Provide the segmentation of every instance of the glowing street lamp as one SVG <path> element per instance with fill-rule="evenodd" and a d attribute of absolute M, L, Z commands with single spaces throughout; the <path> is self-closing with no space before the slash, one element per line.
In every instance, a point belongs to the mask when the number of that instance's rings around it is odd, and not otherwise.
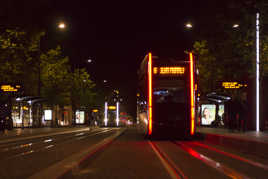
<path fill-rule="evenodd" d="M 58 28 L 63 29 L 67 28 L 66 27 L 65 23 L 62 22 L 58 24 Z"/>
<path fill-rule="evenodd" d="M 239 26 L 239 24 L 233 24 L 232 28 L 233 27 L 234 28 L 238 28 Z"/>
<path fill-rule="evenodd" d="M 104 111 L 104 123 L 106 127 L 108 123 L 108 102 L 105 102 Z"/>
<path fill-rule="evenodd" d="M 119 102 L 117 102 L 116 105 L 116 126 L 119 126 Z"/>
<path fill-rule="evenodd" d="M 184 25 L 186 26 L 185 27 L 188 29 L 194 28 L 193 27 L 192 23 L 188 23 Z"/>
<path fill-rule="evenodd" d="M 259 48 L 259 31 L 260 27 L 259 22 L 260 15 L 258 12 L 256 15 L 256 130 L 258 133 L 260 129 L 259 122 L 259 79 L 260 81 L 259 74 L 259 53 L 260 55 Z"/>

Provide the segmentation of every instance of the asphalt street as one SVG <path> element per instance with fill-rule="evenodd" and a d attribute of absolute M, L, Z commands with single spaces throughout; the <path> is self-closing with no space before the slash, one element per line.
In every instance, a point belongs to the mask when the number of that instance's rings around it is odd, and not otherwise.
<path fill-rule="evenodd" d="M 145 139 L 143 135 L 134 128 L 124 131 L 126 132 L 111 144 L 97 154 L 88 159 L 83 166 L 78 169 L 68 173 L 62 178 L 145 178 L 191 178 L 189 179 L 212 178 L 268 178 L 268 160 L 264 158 L 259 158 L 255 156 L 242 153 L 237 149 L 236 151 L 218 146 L 204 143 L 203 141 L 199 139 L 188 141 L 186 140 L 182 141 L 154 140 L 149 141 Z"/>
<path fill-rule="evenodd" d="M 147 140 L 141 132 L 132 126 L 131 128 L 97 128 L 93 130 L 54 135 L 0 144 L 0 178 L 28 178 L 34 175 L 34 178 L 43 178 L 42 175 L 38 175 L 57 164 L 61 165 L 61 162 L 71 157 L 80 153 L 84 155 L 82 161 L 75 167 L 62 173 L 61 178 L 136 178 L 142 179 L 155 178 L 188 178 L 192 179 L 203 178 L 258 178 L 263 179 L 268 178 L 268 157 L 245 153 L 238 148 L 236 150 L 217 145 L 213 145 L 205 142 L 197 138 L 193 140 Z M 97 144 L 120 132 L 121 133 L 111 140 L 111 141 L 97 147 Z M 93 152 L 89 155 L 81 152 L 93 147 Z M 56 178 L 53 173 L 49 173 L 49 176 Z M 62 168 L 66 164 L 62 163 Z"/>
<path fill-rule="evenodd" d="M 0 165 L 0 178 L 27 178 L 35 173 L 37 173 L 42 170 L 76 153 L 78 153 L 82 150 L 113 134 L 116 130 L 115 129 L 101 128 L 92 131 L 76 132 L 67 134 L 55 135 L 37 138 L 26 140 L 20 140 L 17 142 L 13 142 L 2 144 L 0 146 L 0 156 L 1 160 Z"/>

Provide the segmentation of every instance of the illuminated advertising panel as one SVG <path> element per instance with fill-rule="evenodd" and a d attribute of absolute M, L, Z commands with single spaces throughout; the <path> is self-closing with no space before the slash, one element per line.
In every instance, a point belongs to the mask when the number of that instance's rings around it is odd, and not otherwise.
<path fill-rule="evenodd" d="M 52 110 L 44 110 L 44 120 L 52 120 Z"/>
<path fill-rule="evenodd" d="M 83 111 L 76 111 L 76 124 L 84 124 L 85 122 L 85 112 Z"/>
<path fill-rule="evenodd" d="M 216 106 L 217 105 L 211 104 L 203 104 L 201 107 L 201 125 L 211 125 L 211 123 L 215 120 Z"/>

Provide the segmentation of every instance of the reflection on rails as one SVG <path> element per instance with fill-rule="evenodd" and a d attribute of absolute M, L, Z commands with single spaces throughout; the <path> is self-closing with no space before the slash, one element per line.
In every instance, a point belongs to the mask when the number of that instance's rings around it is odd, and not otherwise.
<path fill-rule="evenodd" d="M 249 177 L 245 176 L 245 175 L 238 172 L 224 165 L 219 162 L 215 161 L 212 159 L 202 154 L 201 154 L 190 147 L 184 142 L 174 142 L 174 144 L 175 144 L 192 156 L 195 158 L 200 160 L 207 165 L 214 168 L 220 172 L 231 178 L 237 179 L 238 178 L 249 179 Z"/>
<path fill-rule="evenodd" d="M 98 135 L 106 133 L 111 131 L 114 129 L 107 129 L 106 128 L 100 131 L 96 131 L 88 133 L 77 133 L 58 139 L 56 137 L 38 141 L 34 142 L 16 145 L 16 144 L 12 146 L 6 146 L 8 147 L 3 146 L 3 147 L 0 151 L 2 153 L 13 151 L 16 153 L 11 156 L 5 157 L 4 157 L 0 160 L 8 160 L 16 158 L 22 156 L 28 155 L 34 153 L 43 151 L 61 145 L 77 140 L 81 140 L 86 138 L 89 137 Z M 20 150 L 27 150 L 22 152 Z"/>
<path fill-rule="evenodd" d="M 190 146 L 198 146 L 208 150 L 208 152 L 216 152 L 223 155 L 223 157 L 226 157 L 241 161 L 246 164 L 250 164 L 258 168 L 263 168 L 261 169 L 267 170 L 268 166 L 265 165 L 230 153 L 222 151 L 217 149 L 198 142 L 174 141 L 147 141 L 169 174 L 171 178 L 188 178 L 185 173 L 179 166 L 182 164 L 177 162 L 182 160 L 177 160 L 176 156 L 174 151 L 183 151 L 187 153 L 187 154 L 200 161 L 206 165 L 215 169 L 224 175 L 234 179 L 246 179 L 251 178 L 242 172 L 227 166 L 221 162 L 218 161 L 213 158 L 207 156 L 198 152 Z M 174 146 L 173 150 L 169 150 Z"/>

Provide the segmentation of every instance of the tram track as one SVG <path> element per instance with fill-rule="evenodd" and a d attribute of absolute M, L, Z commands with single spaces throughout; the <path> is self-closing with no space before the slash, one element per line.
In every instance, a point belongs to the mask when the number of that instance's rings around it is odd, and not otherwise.
<path fill-rule="evenodd" d="M 219 172 L 233 179 L 249 179 L 249 177 L 244 174 L 237 171 L 207 156 L 196 151 L 195 149 L 188 145 L 186 144 L 188 143 L 184 142 L 173 141 L 172 143 L 174 144 L 187 153 L 192 156 L 192 157 L 201 161 L 205 164 L 215 169 Z"/>
<path fill-rule="evenodd" d="M 90 147 L 84 150 L 79 153 L 73 155 L 57 163 L 42 171 L 31 176 L 30 179 L 41 178 L 68 178 L 68 175 L 72 175 L 74 173 L 78 171 L 81 166 L 95 155 L 100 152 L 113 143 L 116 138 L 123 134 L 125 130 L 119 130 L 109 129 L 105 132 L 115 131 L 116 132 L 112 136 L 106 137 L 104 139 Z M 103 131 L 97 134 L 104 133 Z"/>
<path fill-rule="evenodd" d="M 171 159 L 164 151 L 159 148 L 155 142 L 149 141 L 148 142 L 149 144 L 153 150 L 156 154 L 159 159 L 169 174 L 172 179 L 188 179 L 183 172 Z"/>
<path fill-rule="evenodd" d="M 209 147 L 204 144 L 194 141 L 188 142 L 190 141 L 148 141 L 149 144 L 172 179 L 176 179 L 191 178 L 185 170 L 184 172 L 183 166 L 181 169 L 181 163 L 178 163 L 178 158 L 174 157 L 178 154 L 173 154 L 169 152 L 165 151 L 164 145 L 171 144 L 178 149 L 176 150 L 182 151 L 186 154 L 190 155 L 192 160 L 196 160 L 200 161 L 207 166 L 214 169 L 218 172 L 229 178 L 236 179 L 246 179 L 251 178 L 249 174 L 242 171 L 235 169 L 224 162 L 218 160 L 213 157 L 208 157 L 210 156 L 203 153 L 205 152 L 200 152 L 195 149 L 195 145 L 201 147 L 207 150 L 207 152 L 215 152 L 219 155 L 222 155 L 222 157 L 229 158 L 233 160 L 237 160 L 241 163 L 251 165 L 256 168 L 266 170 L 268 166 L 258 162 L 230 153 L 211 147 Z M 170 147 L 170 145 L 167 146 Z"/>
<path fill-rule="evenodd" d="M 86 132 L 81 132 L 66 136 L 66 137 L 57 138 L 57 136 L 49 137 L 42 138 L 37 141 L 29 141 L 11 146 L 7 147 L 3 146 L 1 150 L 0 149 L 0 154 L 4 156 L 0 159 L 3 160 L 8 160 L 27 155 L 44 151 L 62 145 L 73 142 L 73 141 L 85 139 L 88 137 L 99 135 L 112 131 L 112 129 L 104 129 L 106 130 L 84 133 Z M 7 155 L 7 154 L 11 154 L 12 155 Z"/>
<path fill-rule="evenodd" d="M 259 162 L 252 160 L 248 158 L 242 157 L 236 154 L 224 151 L 220 149 L 207 145 L 203 143 L 194 141 L 195 142 L 188 142 L 187 145 L 195 147 L 199 147 L 209 150 L 207 151 L 212 151 L 223 155 L 230 158 L 241 161 L 242 162 L 247 163 L 253 166 L 264 169 L 264 170 L 268 170 L 268 165 L 263 164 Z"/>

